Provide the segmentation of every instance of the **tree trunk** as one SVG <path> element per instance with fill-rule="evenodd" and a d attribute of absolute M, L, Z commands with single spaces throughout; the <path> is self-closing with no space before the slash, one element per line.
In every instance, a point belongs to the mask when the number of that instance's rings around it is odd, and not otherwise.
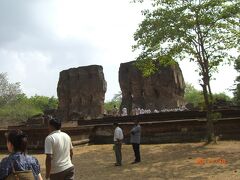
<path fill-rule="evenodd" d="M 205 78 L 203 78 L 203 86 L 202 84 L 204 98 L 205 102 L 206 110 L 207 130 L 207 143 L 213 142 L 214 141 L 215 143 L 214 125 L 213 122 L 213 118 L 212 113 L 213 115 L 212 102 L 212 94 L 209 82 L 209 78 L 207 77 Z"/>
<path fill-rule="evenodd" d="M 213 114 L 212 110 L 207 110 L 207 142 L 209 143 L 214 141 L 215 143 L 214 125 L 213 123 L 212 112 Z"/>

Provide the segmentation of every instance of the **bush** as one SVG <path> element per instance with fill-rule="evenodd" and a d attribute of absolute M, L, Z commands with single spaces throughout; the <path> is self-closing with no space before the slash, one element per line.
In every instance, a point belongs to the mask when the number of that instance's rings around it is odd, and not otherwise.
<path fill-rule="evenodd" d="M 43 114 L 44 111 L 48 109 L 53 109 L 57 108 L 58 102 L 57 98 L 51 97 L 51 98 L 44 96 L 39 96 L 35 95 L 35 96 L 29 98 L 24 94 L 19 94 L 15 100 L 2 106 L 0 110 L 0 119 L 5 121 L 12 122 L 18 122 L 25 121 L 29 118 L 35 115 L 39 114 Z"/>

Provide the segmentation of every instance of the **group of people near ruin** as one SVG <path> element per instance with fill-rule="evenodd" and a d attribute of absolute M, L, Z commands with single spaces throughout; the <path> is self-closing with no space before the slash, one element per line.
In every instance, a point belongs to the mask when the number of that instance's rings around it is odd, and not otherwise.
<path fill-rule="evenodd" d="M 135 157 L 134 161 L 131 163 L 133 164 L 141 162 L 140 149 L 141 130 L 141 127 L 138 121 L 136 120 L 135 119 L 134 126 L 130 131 L 129 133 L 130 135 L 130 142 L 132 145 Z M 113 137 L 114 143 L 113 150 L 114 150 L 116 158 L 116 161 L 115 166 L 121 166 L 122 164 L 122 154 L 121 150 L 124 137 L 122 129 L 119 127 L 118 123 L 114 123 L 114 139 Z"/>
<path fill-rule="evenodd" d="M 45 180 L 74 180 L 74 165 L 72 164 L 73 148 L 70 136 L 60 130 L 61 128 L 61 121 L 55 118 L 51 118 L 48 123 L 48 127 L 49 133 L 45 140 L 45 150 L 46 158 L 45 163 L 46 167 Z M 20 130 L 11 130 L 5 134 L 7 142 L 7 148 L 10 154 L 9 156 L 1 160 L 0 165 L 0 180 L 43 180 L 40 169 L 40 165 L 37 159 L 27 154 L 27 135 Z"/>
<path fill-rule="evenodd" d="M 135 115 L 149 114 L 153 113 L 168 112 L 174 112 L 185 111 L 189 110 L 184 106 L 180 106 L 182 107 L 170 108 L 164 108 L 160 110 L 156 109 L 152 110 L 150 109 L 138 108 L 137 107 L 132 109 L 132 113 L 130 114 Z M 119 111 L 116 106 L 115 104 L 111 113 L 111 115 L 116 116 L 114 117 L 119 116 L 127 116 L 129 115 L 128 112 L 127 108 L 125 107 L 122 108 L 122 111 Z"/>
<path fill-rule="evenodd" d="M 48 122 L 48 129 L 49 133 L 45 140 L 45 147 L 44 147 L 46 156 L 45 163 L 45 170 L 46 168 L 45 179 L 48 180 L 74 180 L 74 165 L 72 164 L 73 150 L 71 139 L 69 135 L 61 131 L 61 121 L 55 118 L 51 118 Z M 15 130 L 11 130 L 5 134 L 7 143 L 7 148 L 10 154 L 9 156 L 2 159 L 0 163 L 0 180 L 44 180 L 41 174 L 41 170 L 39 162 L 36 158 L 27 154 L 27 147 L 28 141 L 27 136 L 22 130 L 17 129 Z M 130 140 L 134 152 L 135 158 L 132 164 L 141 162 L 140 149 L 141 127 L 138 121 L 135 121 L 134 126 L 129 133 L 130 133 Z M 114 123 L 114 127 L 115 127 L 113 136 L 114 144 L 113 148 L 115 153 L 116 159 L 115 166 L 122 166 L 122 145 L 124 137 L 122 129 L 119 127 L 118 123 Z"/>

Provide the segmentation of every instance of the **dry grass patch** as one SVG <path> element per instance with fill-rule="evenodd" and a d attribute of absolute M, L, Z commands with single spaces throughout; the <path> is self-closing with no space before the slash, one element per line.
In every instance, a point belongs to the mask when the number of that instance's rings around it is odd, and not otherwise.
<path fill-rule="evenodd" d="M 112 145 L 100 145 L 80 146 L 74 148 L 74 157 L 73 162 L 76 169 L 76 180 L 84 179 L 85 180 L 92 180 L 99 179 L 97 180 L 124 179 L 148 179 L 152 180 L 157 179 L 214 179 L 218 180 L 220 179 L 224 180 L 229 179 L 240 179 L 240 142 L 236 141 L 222 141 L 215 145 L 211 145 L 203 146 L 203 143 L 166 144 L 152 145 L 142 145 L 141 148 L 142 162 L 134 165 L 130 164 L 134 159 L 131 145 L 123 145 L 122 151 L 123 157 L 123 166 L 119 167 L 114 167 L 115 157 L 112 149 Z M 40 162 L 42 169 L 43 176 L 45 171 L 44 166 L 44 160 L 45 156 L 42 154 L 34 154 Z M 218 161 L 221 159 L 226 161 Z"/>

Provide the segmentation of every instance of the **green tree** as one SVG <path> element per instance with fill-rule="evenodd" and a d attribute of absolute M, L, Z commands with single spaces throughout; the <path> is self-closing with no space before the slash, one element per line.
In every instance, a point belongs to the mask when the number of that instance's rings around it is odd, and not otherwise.
<path fill-rule="evenodd" d="M 104 103 L 104 109 L 109 112 L 110 111 L 112 111 L 115 105 L 118 109 L 119 109 L 121 102 L 122 95 L 121 92 L 117 92 L 119 93 L 115 94 L 111 101 L 108 101 Z"/>
<path fill-rule="evenodd" d="M 0 73 L 0 107 L 1 107 L 15 100 L 18 95 L 21 94 L 20 84 L 19 82 L 15 83 L 11 83 L 8 81 L 7 74 L 5 73 Z"/>
<path fill-rule="evenodd" d="M 197 107 L 204 102 L 203 94 L 202 91 L 196 89 L 192 84 L 186 83 L 185 91 L 184 95 L 184 99 L 187 103 L 191 103 L 195 106 L 193 107 Z"/>
<path fill-rule="evenodd" d="M 25 101 L 19 100 L 21 101 L 16 101 L 15 103 L 7 104 L 0 109 L 0 120 L 8 121 L 9 122 L 13 122 L 26 121 L 26 120 L 34 115 L 38 114 L 42 114 L 42 111 L 38 108 L 37 108 L 28 102 L 30 101 Z"/>
<path fill-rule="evenodd" d="M 121 103 L 122 99 L 122 93 L 120 90 L 119 92 L 115 94 L 112 100 L 113 101 Z"/>
<path fill-rule="evenodd" d="M 227 94 L 223 92 L 221 93 L 217 93 L 213 94 L 213 101 L 214 103 L 218 101 L 222 101 L 229 102 L 233 100 L 227 95 L 225 95 Z"/>
<path fill-rule="evenodd" d="M 42 112 L 49 109 L 56 109 L 58 105 L 58 100 L 54 97 L 53 96 L 49 98 L 50 97 L 44 96 L 35 95 L 35 96 L 30 97 L 29 100 L 30 103 L 37 108 L 39 108 Z"/>
<path fill-rule="evenodd" d="M 51 109 L 57 109 L 58 107 L 58 99 L 53 96 L 49 98 L 48 101 L 48 107 L 46 108 Z"/>
<path fill-rule="evenodd" d="M 146 75 L 153 73 L 157 67 L 158 63 L 167 65 L 179 60 L 187 60 L 195 62 L 198 66 L 198 71 L 200 78 L 200 84 L 202 87 L 205 105 L 207 109 L 207 126 L 208 130 L 207 137 L 208 142 L 214 141 L 214 130 L 213 121 L 211 117 L 212 112 L 213 98 L 210 83 L 213 73 L 217 71 L 219 65 L 226 61 L 230 62 L 234 60 L 234 57 L 228 51 L 239 47 L 238 43 L 240 34 L 239 29 L 239 24 L 240 0 L 152 0 L 153 9 L 142 11 L 145 18 L 141 23 L 134 35 L 134 38 L 137 43 L 134 47 L 134 49 L 141 49 L 141 53 L 137 59 L 139 68 L 143 70 Z M 144 0 L 139 0 L 137 1 L 141 2 Z"/>
<path fill-rule="evenodd" d="M 187 103 L 191 103 L 196 107 L 203 109 L 204 107 L 200 106 L 204 104 L 204 99 L 203 92 L 201 90 L 197 90 L 192 84 L 186 83 L 184 98 L 184 99 Z M 223 92 L 219 93 L 214 93 L 213 96 L 213 104 L 222 103 L 224 102 L 225 103 L 231 102 L 231 98 Z"/>
<path fill-rule="evenodd" d="M 22 92 L 20 88 L 20 83 L 11 83 L 8 81 L 7 74 L 5 73 L 0 73 L 0 122 L 3 126 L 4 123 L 7 126 L 9 122 L 11 123 L 15 123 L 20 121 L 24 121 L 28 119 L 30 117 L 37 114 L 43 114 L 43 110 L 44 111 L 48 109 L 56 109 L 58 105 L 58 101 L 55 97 L 51 97 L 41 96 L 36 95 L 30 98 L 29 98 L 24 94 Z"/>
<path fill-rule="evenodd" d="M 236 105 L 240 105 L 240 76 L 237 76 L 235 81 L 236 83 L 236 87 L 233 91 L 234 96 L 233 100 Z M 240 72 L 240 55 L 237 60 L 235 62 L 235 68 L 239 74 Z"/>
<path fill-rule="evenodd" d="M 14 122 L 25 121 L 29 118 L 35 115 L 39 114 L 43 114 L 45 110 L 50 109 L 56 109 L 58 105 L 58 101 L 55 97 L 51 97 L 41 96 L 36 95 L 29 98 L 24 94 L 18 94 L 15 99 L 1 107 L 0 110 L 0 121 L 9 122 Z"/>

